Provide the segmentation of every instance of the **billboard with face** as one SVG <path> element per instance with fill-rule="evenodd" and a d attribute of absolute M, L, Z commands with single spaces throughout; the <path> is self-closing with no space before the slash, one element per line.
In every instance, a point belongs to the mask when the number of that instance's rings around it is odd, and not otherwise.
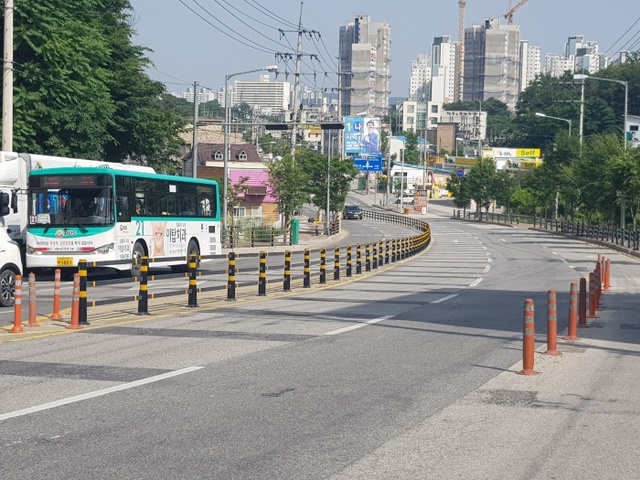
<path fill-rule="evenodd" d="M 363 156 L 371 155 L 377 156 L 381 153 L 380 146 L 380 134 L 379 130 L 380 122 L 378 118 L 372 117 L 346 117 L 344 121 L 345 127 L 345 131 L 344 135 L 345 141 L 345 153 Z"/>

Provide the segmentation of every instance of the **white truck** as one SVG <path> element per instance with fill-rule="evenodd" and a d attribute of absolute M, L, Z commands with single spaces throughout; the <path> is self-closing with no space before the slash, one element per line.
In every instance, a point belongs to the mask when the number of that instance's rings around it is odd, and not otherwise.
<path fill-rule="evenodd" d="M 22 262 L 20 249 L 16 242 L 12 241 L 4 228 L 0 228 L 0 306 L 7 307 L 14 305 L 15 295 L 15 287 L 16 275 L 22 275 Z M 0 208 L 2 213 L 8 213 L 9 205 L 9 197 L 3 192 L 0 196 Z"/>

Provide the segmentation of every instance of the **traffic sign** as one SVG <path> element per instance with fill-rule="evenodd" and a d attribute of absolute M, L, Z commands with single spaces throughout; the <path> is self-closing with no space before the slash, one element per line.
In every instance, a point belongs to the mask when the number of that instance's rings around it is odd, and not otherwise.
<path fill-rule="evenodd" d="M 456 172 L 455 171 L 457 177 L 463 177 L 465 173 L 463 169 L 457 169 Z"/>
<path fill-rule="evenodd" d="M 377 155 L 373 155 L 359 156 L 354 157 L 353 165 L 361 171 L 368 172 L 378 172 L 382 171 L 382 154 Z"/>

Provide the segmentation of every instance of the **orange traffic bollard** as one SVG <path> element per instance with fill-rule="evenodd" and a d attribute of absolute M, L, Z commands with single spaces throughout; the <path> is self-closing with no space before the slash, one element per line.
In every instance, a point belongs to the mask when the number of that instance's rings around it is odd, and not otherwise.
<path fill-rule="evenodd" d="M 70 329 L 83 329 L 79 322 L 79 288 L 80 278 L 79 273 L 74 273 L 73 288 L 72 300 L 71 315 L 71 319 L 70 324 L 65 328 Z"/>
<path fill-rule="evenodd" d="M 586 280 L 583 276 L 580 280 L 579 286 L 578 309 L 578 326 L 582 328 L 583 327 L 587 327 L 586 317 L 587 313 L 587 301 L 586 284 Z"/>
<path fill-rule="evenodd" d="M 604 291 L 609 291 L 610 289 L 610 259 L 606 258 L 608 259 L 605 259 L 604 280 Z"/>
<path fill-rule="evenodd" d="M 22 275 L 16 275 L 15 278 L 14 306 L 14 324 L 10 332 L 13 333 L 24 333 L 24 330 L 22 326 Z"/>
<path fill-rule="evenodd" d="M 36 289 L 36 282 L 34 273 L 29 273 L 29 304 L 28 327 L 38 327 L 36 318 L 37 314 Z"/>
<path fill-rule="evenodd" d="M 518 374 L 523 375 L 538 375 L 539 373 L 534 370 L 535 331 L 534 324 L 534 303 L 532 299 L 526 299 L 524 307 L 523 338 L 523 370 L 519 371 Z"/>
<path fill-rule="evenodd" d="M 589 272 L 589 281 L 588 304 L 588 312 L 586 318 L 591 319 L 596 318 L 600 318 L 596 314 L 596 304 L 597 300 L 596 295 L 596 279 L 595 272 Z"/>
<path fill-rule="evenodd" d="M 570 286 L 570 302 L 569 306 L 568 329 L 568 333 L 566 337 L 563 337 L 567 340 L 579 340 L 579 337 L 577 336 L 578 316 L 578 287 L 576 282 L 572 282 Z"/>
<path fill-rule="evenodd" d="M 60 311 L 60 304 L 61 272 L 60 268 L 55 270 L 54 283 L 53 310 L 53 312 L 50 316 L 50 320 L 61 320 L 62 318 Z"/>
<path fill-rule="evenodd" d="M 548 291 L 547 327 L 547 350 L 545 353 L 549 355 L 562 355 L 557 349 L 557 312 L 556 291 L 552 289 Z"/>

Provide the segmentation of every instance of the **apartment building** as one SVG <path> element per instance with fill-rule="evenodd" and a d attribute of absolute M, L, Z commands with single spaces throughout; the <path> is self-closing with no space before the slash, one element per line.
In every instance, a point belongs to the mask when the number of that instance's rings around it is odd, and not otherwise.
<path fill-rule="evenodd" d="M 463 101 L 484 101 L 492 97 L 505 103 L 514 110 L 521 84 L 520 77 L 521 66 L 520 53 L 520 26 L 513 24 L 502 25 L 499 18 L 489 18 L 481 25 L 475 25 L 465 30 Z"/>
<path fill-rule="evenodd" d="M 388 113 L 390 88 L 389 84 L 390 74 L 390 66 L 391 26 L 386 23 L 373 23 L 368 15 L 357 15 L 354 21 L 340 27 L 339 46 L 339 71 L 341 98 L 340 112 L 342 116 L 362 115 L 369 116 L 382 116 Z"/>

